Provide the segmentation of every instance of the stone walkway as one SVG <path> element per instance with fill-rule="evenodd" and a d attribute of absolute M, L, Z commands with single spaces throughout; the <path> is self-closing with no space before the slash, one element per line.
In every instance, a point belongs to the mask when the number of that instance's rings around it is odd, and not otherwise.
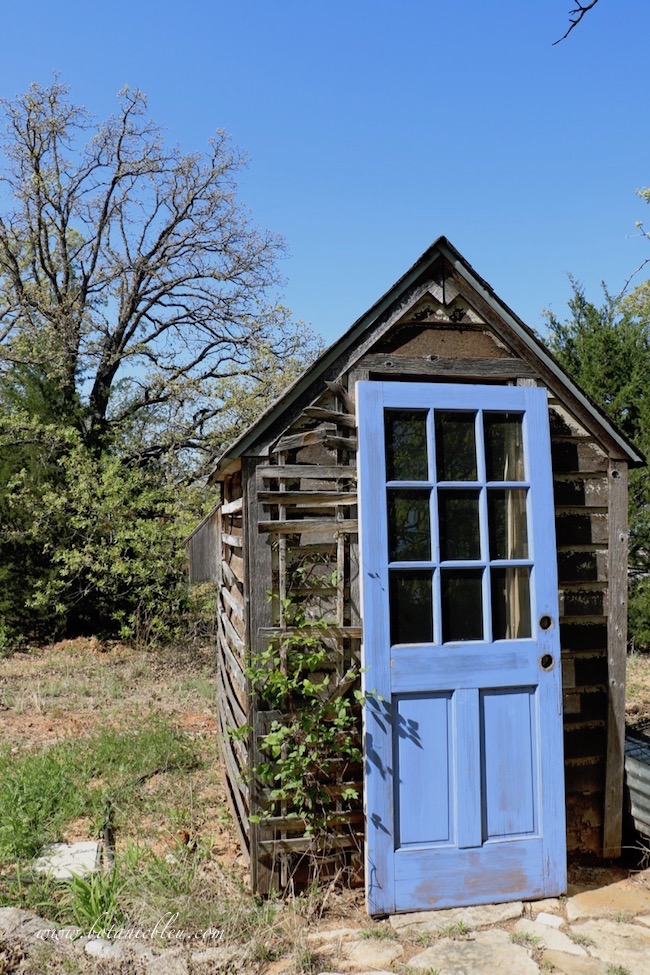
<path fill-rule="evenodd" d="M 305 966 L 301 969 L 324 975 L 517 975 L 650 975 L 650 869 L 616 883 L 565 898 L 526 903 L 521 902 L 399 915 L 358 927 L 311 929 L 304 934 Z M 10 908 L 0 909 L 0 973 L 39 973 L 38 952 L 43 970 L 160 975 L 207 975 L 236 972 L 242 975 L 291 975 L 299 971 L 295 958 L 252 966 L 244 948 L 225 945 L 174 948 L 162 951 L 145 944 L 116 942 L 86 937 L 73 942 L 62 936 L 43 940 L 44 921 L 26 911 Z M 66 964 L 62 970 L 54 962 L 66 954 Z M 45 940 L 50 954 L 49 964 L 44 958 Z"/>

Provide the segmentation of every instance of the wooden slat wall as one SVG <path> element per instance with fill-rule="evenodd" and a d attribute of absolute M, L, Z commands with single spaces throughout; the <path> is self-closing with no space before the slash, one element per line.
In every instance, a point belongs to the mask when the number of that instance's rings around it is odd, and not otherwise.
<path fill-rule="evenodd" d="M 325 394 L 273 443 L 268 461 L 257 466 L 255 487 L 259 513 L 258 540 L 266 544 L 272 554 L 272 577 L 265 585 L 278 597 L 273 601 L 271 625 L 258 632 L 260 647 L 295 631 L 284 613 L 283 598 L 288 597 L 300 604 L 308 621 L 326 619 L 330 625 L 321 636 L 332 649 L 340 677 L 359 656 L 360 638 L 359 620 L 351 610 L 351 549 L 358 544 L 356 477 L 356 417 L 349 411 L 355 406 L 344 387 L 333 382 Z M 272 802 L 258 782 L 255 801 L 264 815 L 255 832 L 256 855 L 262 870 L 257 889 L 278 882 L 282 884 L 316 863 L 321 874 L 358 858 L 363 842 L 362 769 L 349 767 L 344 779 L 358 788 L 360 799 L 352 810 L 347 803 L 339 807 L 340 834 L 319 847 L 303 833 L 305 824 L 287 815 L 292 811 Z M 257 738 L 263 735 L 276 714 L 260 711 L 255 718 Z"/>
<path fill-rule="evenodd" d="M 249 747 L 246 740 L 233 736 L 233 732 L 248 724 L 249 698 L 245 673 L 245 628 L 243 514 L 242 475 L 238 472 L 226 478 L 224 485 L 224 501 L 214 514 L 219 520 L 220 549 L 217 564 L 217 697 L 222 749 L 229 802 L 244 854 L 250 857 L 250 832 Z"/>
<path fill-rule="evenodd" d="M 558 402 L 551 400 L 550 411 L 555 499 L 564 701 L 565 757 L 568 850 L 574 854 L 603 854 L 606 811 L 605 792 L 608 724 L 608 655 L 610 499 L 608 477 L 609 459 L 584 429 Z"/>

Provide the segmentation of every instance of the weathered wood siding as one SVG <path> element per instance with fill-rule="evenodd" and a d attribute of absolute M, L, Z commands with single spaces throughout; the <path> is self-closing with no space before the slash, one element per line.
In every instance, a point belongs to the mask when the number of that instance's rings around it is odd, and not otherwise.
<path fill-rule="evenodd" d="M 359 657 L 360 637 L 358 582 L 358 536 L 356 480 L 356 445 L 354 405 L 343 385 L 338 385 L 329 390 L 271 445 L 268 458 L 254 467 L 254 493 L 260 520 L 251 527 L 270 555 L 270 577 L 259 581 L 273 596 L 268 624 L 256 633 L 259 650 L 296 631 L 287 615 L 285 599 L 298 606 L 307 621 L 325 620 L 329 625 L 322 633 L 323 642 L 332 650 L 332 661 L 340 678 Z M 254 833 L 259 865 L 258 889 L 298 876 L 304 880 L 309 867 L 316 865 L 321 876 L 341 867 L 358 871 L 363 838 L 362 769 L 351 765 L 344 770 L 343 781 L 358 788 L 360 798 L 354 809 L 335 800 L 342 787 L 341 783 L 330 791 L 335 799 L 333 810 L 341 832 L 316 849 L 313 840 L 305 836 L 305 823 L 290 816 L 285 803 L 271 802 L 268 789 L 256 784 L 255 800 L 262 818 Z M 259 710 L 255 717 L 255 753 L 259 737 L 265 734 L 277 714 Z"/>
<path fill-rule="evenodd" d="M 250 764 L 250 746 L 246 738 L 234 733 L 247 725 L 250 719 L 246 669 L 247 665 L 245 631 L 243 509 L 241 474 L 237 472 L 225 478 L 223 503 L 216 511 L 219 521 L 221 548 L 218 562 L 217 633 L 217 704 L 229 802 L 245 855 L 250 858 L 250 841 L 249 816 L 251 812 L 249 772 Z"/>

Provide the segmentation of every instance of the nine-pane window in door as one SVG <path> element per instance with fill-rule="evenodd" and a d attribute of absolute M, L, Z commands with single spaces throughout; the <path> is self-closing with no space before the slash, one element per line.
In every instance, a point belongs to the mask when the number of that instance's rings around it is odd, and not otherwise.
<path fill-rule="evenodd" d="M 384 418 L 387 505 L 390 632 L 391 644 L 448 643 L 529 638 L 531 634 L 530 580 L 532 565 L 528 525 L 530 503 L 523 413 L 486 410 L 411 409 L 385 409 Z"/>

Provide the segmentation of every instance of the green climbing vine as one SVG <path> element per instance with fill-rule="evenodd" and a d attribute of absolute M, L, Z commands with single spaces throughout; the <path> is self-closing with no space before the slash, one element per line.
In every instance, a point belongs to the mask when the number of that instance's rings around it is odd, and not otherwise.
<path fill-rule="evenodd" d="M 258 710 L 276 712 L 265 734 L 257 740 L 262 759 L 252 771 L 267 788 L 270 805 L 266 818 L 275 815 L 278 807 L 287 809 L 282 815 L 304 821 L 306 835 L 322 835 L 332 830 L 335 822 L 359 800 L 359 793 L 350 777 L 362 761 L 360 724 L 363 696 L 360 686 L 360 668 L 353 663 L 342 676 L 337 665 L 337 651 L 327 644 L 328 623 L 324 618 L 314 622 L 306 618 L 302 608 L 286 598 L 283 602 L 283 610 L 290 632 L 281 634 L 251 664 L 248 675 L 257 700 Z M 265 818 L 263 814 L 250 819 L 257 822 Z"/>

